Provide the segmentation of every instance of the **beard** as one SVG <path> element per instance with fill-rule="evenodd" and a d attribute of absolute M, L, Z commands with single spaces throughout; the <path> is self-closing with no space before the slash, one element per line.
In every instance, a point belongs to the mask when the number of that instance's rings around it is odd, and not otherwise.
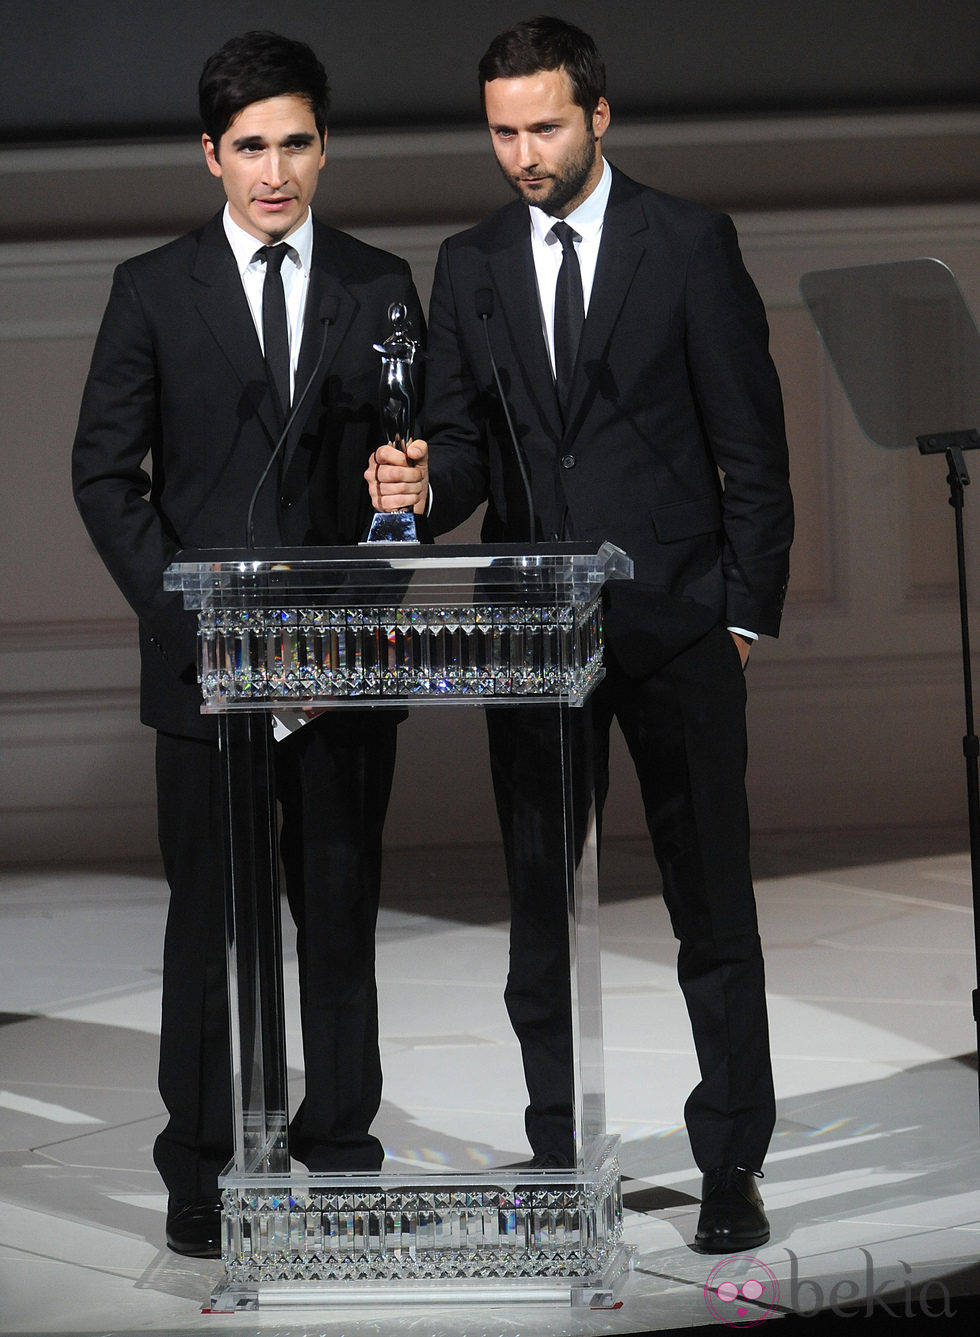
<path fill-rule="evenodd" d="M 559 168 L 550 173 L 547 181 L 535 189 L 528 189 L 524 178 L 512 175 L 501 167 L 505 178 L 517 194 L 526 202 L 537 207 L 550 216 L 558 216 L 583 190 L 596 164 L 595 138 L 589 133 L 578 155 L 564 161 Z"/>

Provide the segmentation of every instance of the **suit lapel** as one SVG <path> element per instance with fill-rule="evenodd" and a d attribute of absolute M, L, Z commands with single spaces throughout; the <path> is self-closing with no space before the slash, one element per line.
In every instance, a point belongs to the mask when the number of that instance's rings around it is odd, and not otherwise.
<path fill-rule="evenodd" d="M 599 387 L 608 345 L 646 249 L 648 224 L 637 187 L 614 169 L 613 183 L 603 223 L 603 232 L 590 301 L 579 352 L 574 392 L 569 407 L 567 427 L 563 427 L 554 386 L 554 378 L 542 328 L 526 208 L 516 203 L 505 217 L 499 243 L 488 258 L 488 270 L 507 324 L 512 348 L 520 351 L 513 376 L 520 376 L 542 422 L 557 441 L 569 440 L 578 430 Z"/>
<path fill-rule="evenodd" d="M 531 248 L 530 227 L 526 205 L 515 203 L 504 216 L 500 243 L 488 256 L 488 272 L 508 329 L 510 346 L 514 353 L 509 368 L 501 358 L 500 366 L 505 392 L 510 394 L 515 381 L 520 379 L 542 422 L 558 441 L 561 437 L 562 427 L 551 364 L 543 331 L 537 285 Z M 503 378 L 509 369 L 511 385 Z"/>
<path fill-rule="evenodd" d="M 241 381 L 246 401 L 261 421 L 272 444 L 279 436 L 278 412 L 272 396 L 260 345 L 238 270 L 219 215 L 202 229 L 192 277 L 197 286 L 197 307 L 202 318 L 209 328 L 220 350 Z"/>
<path fill-rule="evenodd" d="M 299 397 L 310 382 L 309 389 L 288 435 L 285 447 L 284 473 L 311 417 L 321 407 L 321 388 L 356 313 L 356 303 L 343 281 L 344 275 L 336 270 L 322 229 L 315 224 L 312 264 L 303 323 L 303 333 L 295 383 L 295 395 Z"/>
<path fill-rule="evenodd" d="M 221 350 L 241 380 L 247 400 L 265 428 L 272 446 L 283 429 L 269 384 L 259 341 L 234 257 L 227 244 L 220 215 L 203 229 L 192 277 L 199 286 L 198 309 Z M 303 325 L 303 335 L 295 381 L 295 395 L 301 395 L 311 376 L 316 375 L 284 445 L 284 468 L 311 414 L 318 409 L 321 387 L 357 307 L 342 280 L 344 276 L 334 270 L 321 227 L 314 222 L 314 248 Z"/>
<path fill-rule="evenodd" d="M 614 170 L 613 184 L 603 222 L 602 235 L 587 317 L 582 334 L 573 393 L 569 408 L 566 439 L 577 431 L 598 389 L 609 343 L 646 249 L 648 225 L 638 191 L 631 189 L 631 183 Z"/>

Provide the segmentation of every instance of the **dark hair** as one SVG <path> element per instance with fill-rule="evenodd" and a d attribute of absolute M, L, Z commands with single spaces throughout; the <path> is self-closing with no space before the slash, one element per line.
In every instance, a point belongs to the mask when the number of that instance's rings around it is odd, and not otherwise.
<path fill-rule="evenodd" d="M 482 99 L 486 83 L 498 78 L 522 77 L 545 71 L 564 69 L 570 78 L 575 102 L 583 108 L 587 118 L 595 111 L 599 98 L 605 94 L 605 68 L 592 38 L 578 27 L 557 18 L 542 16 L 521 23 L 497 36 L 491 43 L 479 64 L 479 82 Z"/>
<path fill-rule="evenodd" d="M 329 88 L 324 68 L 309 46 L 268 31 L 250 31 L 227 42 L 206 61 L 198 86 L 200 112 L 205 132 L 216 146 L 231 122 L 246 106 L 269 98 L 294 95 L 308 102 L 322 142 L 324 136 L 329 105 Z"/>

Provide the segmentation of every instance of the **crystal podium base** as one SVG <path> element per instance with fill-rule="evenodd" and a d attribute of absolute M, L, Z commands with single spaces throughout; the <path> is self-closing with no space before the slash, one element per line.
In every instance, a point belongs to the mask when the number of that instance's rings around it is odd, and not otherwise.
<path fill-rule="evenodd" d="M 225 1276 L 212 1295 L 212 1311 L 256 1310 L 264 1306 L 441 1301 L 498 1303 L 510 1300 L 538 1300 L 593 1307 L 608 1304 L 630 1265 L 631 1251 L 622 1244 L 622 1202 L 616 1137 L 608 1136 L 597 1144 L 595 1161 L 575 1171 L 497 1171 L 471 1175 L 422 1174 L 414 1179 L 392 1174 L 249 1176 L 230 1173 L 222 1177 Z"/>
<path fill-rule="evenodd" d="M 631 575 L 630 559 L 608 543 L 594 552 L 559 544 L 522 554 L 491 545 L 454 548 L 396 545 L 365 548 L 182 553 L 166 574 L 166 589 L 180 590 L 199 618 L 199 672 L 205 713 L 217 714 L 226 785 L 228 887 L 227 920 L 235 1158 L 221 1177 L 224 1276 L 211 1297 L 214 1311 L 325 1304 L 542 1300 L 594 1307 L 607 1302 L 632 1261 L 623 1241 L 618 1139 L 606 1133 L 598 937 L 597 844 L 590 760 L 571 718 L 602 678 L 601 590 L 607 579 Z M 556 747 L 541 781 L 548 799 L 549 893 L 559 897 L 568 932 L 575 1163 L 572 1169 L 409 1170 L 328 1174 L 293 1171 L 289 1151 L 273 717 L 313 709 L 412 709 L 423 705 L 494 710 L 530 706 L 551 713 Z"/>

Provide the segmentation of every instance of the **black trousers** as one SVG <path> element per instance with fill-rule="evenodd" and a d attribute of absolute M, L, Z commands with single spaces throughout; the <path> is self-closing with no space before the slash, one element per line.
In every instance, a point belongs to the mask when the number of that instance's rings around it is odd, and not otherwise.
<path fill-rule="evenodd" d="M 297 933 L 306 1093 L 290 1127 L 290 1151 L 314 1170 L 378 1169 L 384 1150 L 368 1130 L 381 1101 L 374 938 L 380 892 L 381 836 L 393 775 L 397 720 L 389 713 L 342 710 L 327 712 L 275 746 L 276 789 L 281 811 L 280 853 L 286 876 L 286 894 Z M 157 737 L 157 787 L 159 838 L 170 895 L 164 954 L 159 1085 L 169 1118 L 154 1147 L 154 1159 L 173 1200 L 216 1195 L 218 1177 L 233 1153 L 225 930 L 226 830 L 224 761 L 216 743 L 159 733 Z"/>
<path fill-rule="evenodd" d="M 678 976 L 691 1022 L 701 1077 L 683 1111 L 695 1160 L 702 1170 L 733 1163 L 760 1169 L 775 1121 L 763 964 L 749 860 L 749 828 L 744 779 L 746 761 L 745 686 L 738 654 L 728 630 L 719 627 L 647 679 L 632 679 L 607 655 L 607 675 L 584 708 L 565 713 L 572 736 L 574 787 L 570 809 L 581 828 L 593 785 L 598 821 L 608 788 L 609 732 L 614 718 L 622 730 L 639 778 L 648 828 L 662 877 L 664 899 L 678 945 Z M 512 910 L 509 972 L 505 998 L 522 1051 L 529 1093 L 526 1127 L 533 1154 L 573 1163 L 572 1054 L 565 871 L 556 824 L 570 797 L 562 773 L 558 715 L 546 707 L 487 710 L 493 780 L 507 861 Z"/>

